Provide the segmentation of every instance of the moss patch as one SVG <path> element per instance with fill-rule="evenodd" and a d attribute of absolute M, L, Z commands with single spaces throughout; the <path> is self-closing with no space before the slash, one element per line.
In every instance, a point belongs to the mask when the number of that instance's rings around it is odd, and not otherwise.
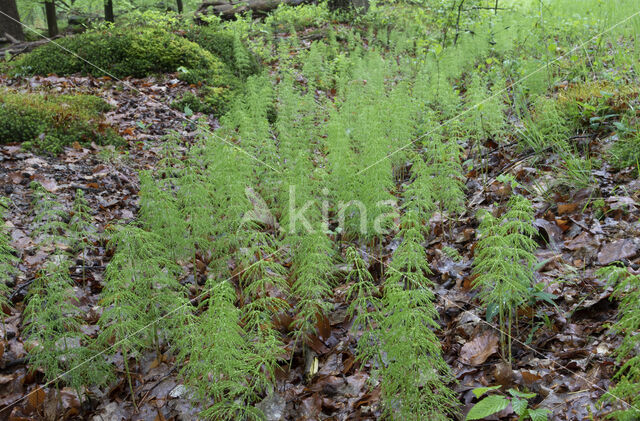
<path fill-rule="evenodd" d="M 242 41 L 238 35 L 228 31 L 222 30 L 213 24 L 212 26 L 192 26 L 184 33 L 185 37 L 221 59 L 234 73 L 237 77 L 245 78 L 251 75 L 258 73 L 260 69 L 260 65 L 257 59 L 250 51 Z"/>
<path fill-rule="evenodd" d="M 260 65 L 242 42 L 231 34 L 212 27 L 192 28 L 184 33 L 186 38 L 157 27 L 113 27 L 105 30 L 91 31 L 56 41 L 59 45 L 48 44 L 39 48 L 22 58 L 14 68 L 16 72 L 23 74 L 50 74 L 67 75 L 76 73 L 89 74 L 95 76 L 112 75 L 119 78 L 128 76 L 143 77 L 151 74 L 179 72 L 180 79 L 201 88 L 197 99 L 199 103 L 194 110 L 220 115 L 225 112 L 227 105 L 241 85 L 241 79 L 257 71 Z M 186 98 L 187 102 L 194 102 L 194 98 Z M 178 100 L 176 107 L 182 106 Z"/>
<path fill-rule="evenodd" d="M 640 90 L 638 86 L 630 85 L 617 86 L 609 82 L 603 81 L 598 81 L 570 86 L 566 91 L 558 92 L 558 103 L 571 122 L 584 126 L 588 126 L 593 130 L 608 130 L 614 122 L 620 119 L 621 115 L 630 109 L 630 104 L 637 103 Z"/>
<path fill-rule="evenodd" d="M 102 113 L 110 109 L 109 105 L 98 97 L 87 95 L 64 95 L 12 92 L 8 90 L 0 90 L 0 143 L 20 142 L 27 148 L 33 147 L 41 151 L 55 154 L 60 152 L 64 146 L 74 143 L 123 144 L 124 140 L 111 128 L 105 125 L 102 120 Z"/>
<path fill-rule="evenodd" d="M 198 45 L 176 35 L 158 28 L 129 28 L 115 27 L 105 30 L 88 32 L 56 41 L 58 45 L 50 43 L 38 48 L 23 58 L 20 64 L 24 73 L 69 75 L 76 73 L 89 74 L 95 76 L 103 76 L 107 73 L 120 78 L 128 76 L 141 77 L 156 73 L 175 72 L 178 68 L 201 69 L 223 76 L 226 70 L 224 64 L 210 53 L 202 49 Z"/>

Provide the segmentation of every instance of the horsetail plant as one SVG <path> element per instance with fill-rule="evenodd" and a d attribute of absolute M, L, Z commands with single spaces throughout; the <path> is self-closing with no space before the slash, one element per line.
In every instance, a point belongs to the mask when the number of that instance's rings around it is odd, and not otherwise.
<path fill-rule="evenodd" d="M 203 312 L 193 324 L 186 331 L 180 343 L 181 352 L 178 359 L 184 362 L 181 372 L 189 389 L 193 392 L 195 400 L 209 405 L 201 414 L 203 418 L 217 420 L 226 419 L 263 420 L 263 413 L 251 404 L 256 400 L 258 390 L 255 383 L 265 384 L 264 373 L 260 367 L 261 359 L 253 353 L 251 345 L 247 338 L 247 333 L 241 325 L 241 311 L 235 305 L 237 294 L 230 282 L 226 280 L 217 281 L 210 279 L 208 284 L 210 288 L 210 298 L 206 300 Z"/>
<path fill-rule="evenodd" d="M 518 193 L 507 202 L 507 211 L 502 218 L 497 218 L 488 212 L 484 211 L 479 229 L 481 237 L 476 246 L 472 273 L 477 276 L 472 287 L 479 290 L 479 297 L 486 307 L 488 313 L 498 314 L 501 333 L 501 345 L 503 358 L 511 363 L 511 349 L 512 327 L 517 324 L 517 309 L 529 301 L 531 287 L 534 281 L 534 266 L 537 260 L 533 253 L 536 248 L 536 244 L 532 237 L 537 233 L 533 225 L 534 211 L 530 202 Z"/>
<path fill-rule="evenodd" d="M 75 304 L 77 300 L 69 273 L 71 263 L 67 257 L 62 255 L 53 255 L 47 261 L 29 291 L 27 302 L 23 315 L 25 326 L 23 333 L 31 345 L 29 352 L 30 369 L 34 372 L 37 368 L 43 372 L 47 381 L 51 382 L 56 390 L 60 389 L 61 384 L 66 384 L 75 390 L 80 399 L 83 386 L 102 384 L 111 377 L 103 361 L 97 360 L 90 365 L 81 364 L 94 355 L 91 351 L 90 340 L 81 330 L 82 318 L 80 310 Z"/>
<path fill-rule="evenodd" d="M 86 268 L 87 254 L 93 246 L 92 238 L 97 235 L 96 229 L 93 225 L 93 219 L 90 206 L 84 196 L 84 192 L 80 189 L 77 189 L 72 208 L 72 214 L 68 226 L 69 231 L 73 240 L 72 248 L 74 252 L 81 253 L 83 281 L 86 279 Z"/>
<path fill-rule="evenodd" d="M 637 333 L 640 328 L 640 311 L 637 306 L 640 299 L 640 276 L 631 273 L 628 268 L 618 264 L 614 264 L 601 269 L 596 274 L 608 280 L 608 284 L 613 287 L 612 297 L 620 300 L 618 311 L 620 318 L 612 327 L 614 333 L 623 335 L 622 344 L 614 351 L 617 358 L 617 363 L 621 364 L 613 378 L 616 383 L 602 399 L 614 404 L 614 411 L 609 417 L 621 421 L 637 420 L 640 416 L 640 356 L 638 352 L 640 344 L 640 337 Z M 623 399 L 625 404 L 621 405 Z"/>
<path fill-rule="evenodd" d="M 38 236 L 39 246 L 42 248 L 53 249 L 60 245 L 65 247 L 69 245 L 65 234 L 68 226 L 65 221 L 68 216 L 61 204 L 55 201 L 52 196 L 40 183 L 32 182 L 30 186 L 33 190 L 34 216 L 34 223 L 36 227 L 33 233 Z"/>
<path fill-rule="evenodd" d="M 358 341 L 358 359 L 365 361 L 374 361 L 380 378 L 384 414 L 392 419 L 415 419 L 446 420 L 452 418 L 456 412 L 457 400 L 454 393 L 448 386 L 454 379 L 448 366 L 443 359 L 439 340 L 433 331 L 439 328 L 436 319 L 438 314 L 433 304 L 434 296 L 430 289 L 432 285 L 426 275 L 430 273 L 424 248 L 421 244 L 424 238 L 419 217 L 415 211 L 408 211 L 402 216 L 401 229 L 402 242 L 395 252 L 384 282 L 384 294 L 376 313 L 375 328 Z"/>
<path fill-rule="evenodd" d="M 0 197 L 0 314 L 2 314 L 2 320 L 4 324 L 4 308 L 10 305 L 9 297 L 10 289 L 8 285 L 14 275 L 18 274 L 18 271 L 15 266 L 19 259 L 15 255 L 15 251 L 11 246 L 9 237 L 5 231 L 4 218 L 4 210 L 6 206 L 6 203 L 2 197 Z"/>
<path fill-rule="evenodd" d="M 135 398 L 129 362 L 130 357 L 136 358 L 141 351 L 152 345 L 160 352 L 161 339 L 176 340 L 180 329 L 189 319 L 191 309 L 185 296 L 183 288 L 176 279 L 177 266 L 165 257 L 165 253 L 158 235 L 132 225 L 117 228 L 110 241 L 110 245 L 115 248 L 115 253 L 105 272 L 105 286 L 102 292 L 101 304 L 105 309 L 98 322 L 102 328 L 97 341 L 105 345 L 115 342 L 117 346 L 109 348 L 111 352 L 121 351 L 132 400 L 135 406 Z M 165 330 L 160 332 L 159 323 L 160 319 Z"/>

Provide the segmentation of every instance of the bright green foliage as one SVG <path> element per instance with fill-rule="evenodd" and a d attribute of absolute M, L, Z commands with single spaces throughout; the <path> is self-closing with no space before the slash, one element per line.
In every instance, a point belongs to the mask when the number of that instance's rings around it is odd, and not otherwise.
<path fill-rule="evenodd" d="M 36 182 L 32 182 L 30 186 L 33 190 L 34 217 L 34 221 L 35 228 L 33 232 L 37 238 L 40 248 L 51 249 L 55 249 L 57 244 L 67 244 L 68 240 L 65 234 L 67 229 L 67 223 L 65 222 L 67 215 L 60 203 L 56 202 L 50 193 L 45 190 L 43 186 Z"/>
<path fill-rule="evenodd" d="M 254 375 L 254 388 L 257 392 L 266 390 L 275 382 L 275 372 L 282 357 L 282 352 L 284 345 L 281 335 L 273 325 L 273 320 L 280 312 L 287 311 L 290 307 L 286 300 L 274 295 L 274 290 L 287 295 L 289 288 L 286 278 L 286 269 L 280 264 L 275 261 L 279 256 L 276 246 L 268 243 L 272 241 L 267 234 L 261 232 L 255 227 L 246 227 L 254 231 L 250 233 L 253 245 L 249 247 L 244 259 L 244 264 L 247 268 L 241 276 L 245 301 L 242 318 L 245 332 L 254 355 L 252 363 L 262 368 L 260 373 Z M 252 262 L 257 255 L 260 260 Z"/>
<path fill-rule="evenodd" d="M 87 250 L 90 246 L 91 242 L 91 238 L 97 236 L 96 230 L 93 223 L 92 211 L 86 199 L 85 198 L 83 190 L 77 189 L 72 208 L 72 215 L 68 225 L 69 230 L 73 237 L 73 247 L 75 251 L 83 251 L 83 255 L 85 255 Z"/>
<path fill-rule="evenodd" d="M 322 188 L 322 172 L 313 165 L 317 129 L 313 122 L 319 116 L 312 95 L 304 95 L 296 91 L 290 74 L 284 74 L 281 82 L 278 86 L 278 117 L 275 124 L 278 134 L 283 182 L 278 194 L 282 226 L 285 237 L 283 241 L 292 250 L 293 268 L 293 277 L 292 294 L 298 301 L 295 308 L 296 316 L 294 323 L 297 338 L 313 333 L 319 314 L 326 314 L 330 305 L 327 299 L 331 294 L 330 280 L 333 272 L 332 260 L 334 255 L 333 245 L 327 236 L 319 199 Z M 300 208 L 306 211 L 300 213 Z"/>
<path fill-rule="evenodd" d="M 466 417 L 466 420 L 478 420 L 501 411 L 509 405 L 509 401 L 504 397 L 496 395 L 492 395 L 485 398 L 476 404 L 474 406 L 469 412 Z"/>
<path fill-rule="evenodd" d="M 503 410 L 511 404 L 513 411 L 518 415 L 520 420 L 529 419 L 533 421 L 547 421 L 550 411 L 545 408 L 532 409 L 528 407 L 529 403 L 528 400 L 536 397 L 535 393 L 522 392 L 512 388 L 508 390 L 510 397 L 499 395 L 489 395 L 475 404 L 467 414 L 465 420 L 477 420 L 486 418 Z M 501 388 L 499 385 L 492 387 L 481 387 L 473 390 L 474 395 L 478 398 L 485 393 Z"/>
<path fill-rule="evenodd" d="M 603 398 L 613 404 L 615 412 L 610 416 L 616 420 L 627 421 L 636 420 L 640 415 L 640 358 L 638 347 L 640 343 L 640 337 L 637 333 L 640 328 L 640 321 L 638 305 L 640 298 L 640 276 L 631 274 L 628 268 L 617 265 L 612 265 L 598 270 L 598 275 L 604 277 L 614 289 L 612 296 L 620 300 L 619 305 L 619 320 L 613 325 L 612 330 L 616 333 L 624 335 L 622 343 L 616 350 L 617 361 L 621 366 L 615 374 L 614 379 L 617 383 Z"/>
<path fill-rule="evenodd" d="M 59 153 L 63 147 L 74 142 L 84 143 L 111 144 L 120 144 L 124 142 L 114 130 L 99 124 L 102 119 L 102 113 L 109 110 L 110 106 L 103 99 L 89 95 L 65 95 L 30 93 L 22 93 L 6 90 L 0 90 L 0 142 L 23 142 L 24 147 L 31 146 L 50 153 Z"/>
<path fill-rule="evenodd" d="M 207 26 L 199 25 L 190 26 L 185 33 L 185 37 L 221 59 L 238 77 L 246 77 L 258 72 L 260 66 L 257 60 L 248 49 L 237 34 L 224 29 L 217 25 L 212 24 Z"/>
<path fill-rule="evenodd" d="M 411 211 L 403 215 L 401 232 L 402 242 L 395 252 L 384 283 L 384 294 L 375 317 L 376 328 L 366 332 L 358 342 L 358 355 L 361 360 L 373 360 L 379 368 L 384 413 L 392 419 L 424 419 L 443 420 L 450 419 L 456 411 L 457 404 L 454 393 L 446 386 L 454 381 L 448 366 L 441 356 L 440 343 L 433 330 L 440 328 L 436 322 L 437 312 L 432 301 L 431 283 L 426 276 L 430 272 L 426 258 L 426 252 L 421 244 L 424 239 L 419 218 L 415 212 Z"/>
<path fill-rule="evenodd" d="M 59 388 L 62 381 L 78 391 L 84 386 L 101 383 L 108 379 L 108 374 L 105 370 L 105 366 L 98 361 L 81 365 L 92 355 L 85 346 L 88 339 L 80 330 L 82 319 L 80 311 L 74 304 L 76 298 L 72 281 L 69 276 L 70 261 L 63 256 L 53 255 L 47 262 L 29 291 L 27 302 L 23 315 L 26 324 L 23 333 L 34 346 L 29 353 L 29 361 L 31 370 L 41 369 L 47 380 L 53 382 L 54 387 Z M 73 368 L 68 374 L 63 373 Z"/>
<path fill-rule="evenodd" d="M 326 3 L 312 4 L 303 4 L 293 7 L 283 3 L 265 19 L 265 25 L 272 28 L 275 31 L 281 31 L 292 27 L 298 30 L 312 26 L 319 26 L 326 22 L 329 18 L 329 12 Z"/>
<path fill-rule="evenodd" d="M 85 276 L 85 263 L 87 259 L 87 253 L 94 247 L 93 242 L 98 235 L 94 226 L 91 208 L 85 198 L 84 193 L 81 189 L 77 189 L 72 209 L 72 215 L 68 225 L 68 229 L 69 233 L 72 238 L 72 248 L 75 253 L 81 252 L 81 256 L 83 264 L 83 280 Z"/>
<path fill-rule="evenodd" d="M 637 171 L 640 172 L 640 134 L 636 129 L 636 132 L 630 135 L 624 137 L 615 143 L 609 152 L 610 160 L 616 168 L 622 168 L 631 166 L 636 168 Z"/>
<path fill-rule="evenodd" d="M 10 305 L 8 298 L 10 292 L 10 289 L 7 284 L 18 271 L 14 266 L 18 260 L 15 255 L 15 251 L 10 244 L 10 239 L 5 230 L 3 214 L 5 205 L 4 198 L 0 197 L 0 314 L 2 314 L 2 307 Z"/>
<path fill-rule="evenodd" d="M 434 133 L 432 140 L 427 146 L 426 157 L 427 172 L 431 175 L 431 198 L 437 204 L 440 211 L 447 214 L 452 217 L 463 212 L 465 199 L 461 160 L 462 149 L 456 141 L 456 137 L 452 137 L 448 141 L 444 141 L 441 137 Z"/>
<path fill-rule="evenodd" d="M 140 217 L 147 229 L 157 235 L 165 251 L 165 255 L 173 260 L 186 257 L 192 257 L 193 247 L 188 237 L 188 225 L 179 209 L 176 197 L 168 192 L 170 184 L 168 182 L 165 188 L 161 188 L 161 181 L 154 180 L 149 172 L 141 172 L 139 176 L 140 182 Z"/>
<path fill-rule="evenodd" d="M 504 128 L 504 109 L 503 96 L 499 93 L 504 87 L 504 78 L 497 78 L 491 90 L 487 88 L 487 79 L 480 73 L 475 73 L 471 78 L 467 94 L 467 106 L 470 111 L 465 117 L 465 126 L 469 131 L 471 138 L 478 142 L 490 137 L 500 141 L 497 137 L 501 134 Z"/>
<path fill-rule="evenodd" d="M 369 328 L 371 314 L 368 311 L 370 305 L 373 309 L 379 307 L 378 301 L 375 297 L 376 293 L 376 289 L 372 275 L 366 267 L 364 261 L 357 250 L 353 247 L 349 247 L 346 252 L 347 260 L 353 267 L 351 271 L 347 276 L 347 280 L 352 280 L 353 284 L 348 288 L 346 300 L 350 302 L 348 312 L 350 317 L 356 316 L 353 325 L 356 327 Z"/>
<path fill-rule="evenodd" d="M 553 100 L 541 97 L 535 101 L 533 113 L 523 107 L 521 111 L 523 120 L 525 121 L 525 129 L 521 131 L 521 142 L 524 147 L 532 149 L 537 153 L 541 153 L 549 148 L 560 147 L 566 145 L 566 141 L 571 129 L 566 123 L 566 119 L 557 103 Z"/>
<path fill-rule="evenodd" d="M 105 286 L 102 292 L 101 304 L 105 309 L 98 323 L 102 329 L 99 336 L 99 342 L 105 344 L 114 341 L 118 344 L 111 351 L 121 350 L 125 355 L 142 350 L 152 344 L 159 346 L 162 340 L 175 340 L 178 330 L 187 320 L 190 309 L 183 288 L 175 278 L 179 268 L 165 257 L 166 253 L 158 235 L 134 226 L 125 226 L 117 228 L 110 240 L 110 245 L 115 248 L 115 253 L 105 272 Z"/>
<path fill-rule="evenodd" d="M 235 305 L 236 293 L 233 287 L 227 280 L 211 282 L 211 297 L 206 301 L 207 306 L 197 322 L 188 328 L 180 344 L 181 353 L 180 360 L 188 359 L 181 372 L 190 388 L 195 394 L 195 399 L 211 404 L 201 415 L 208 419 L 241 419 L 254 420 L 262 419 L 262 413 L 251 405 L 257 396 L 256 383 L 264 383 L 264 373 L 261 369 L 261 358 L 252 352 L 252 346 L 247 339 L 247 335 L 240 323 L 241 312 Z"/>
<path fill-rule="evenodd" d="M 480 290 L 478 295 L 489 311 L 497 312 L 501 329 L 501 344 L 504 358 L 511 362 L 511 329 L 517 322 L 517 309 L 529 301 L 530 290 L 534 282 L 533 267 L 537 261 L 533 253 L 537 246 L 532 238 L 536 233 L 533 223 L 534 213 L 531 203 L 521 195 L 514 195 L 507 205 L 507 212 L 499 219 L 485 211 L 479 229 L 481 237 L 476 246 L 473 273 L 478 277 L 474 280 L 473 287 Z"/>

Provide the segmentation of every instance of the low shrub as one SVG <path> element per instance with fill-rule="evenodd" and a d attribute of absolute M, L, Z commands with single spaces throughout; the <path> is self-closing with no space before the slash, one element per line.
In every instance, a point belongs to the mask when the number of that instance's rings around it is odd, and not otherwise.
<path fill-rule="evenodd" d="M 16 142 L 21 143 L 27 148 L 33 147 L 41 151 L 55 154 L 61 151 L 63 147 L 74 142 L 85 143 L 94 142 L 98 144 L 121 144 L 125 141 L 111 128 L 101 123 L 102 113 L 109 110 L 110 106 L 100 98 L 89 95 L 63 95 L 32 93 L 19 93 L 6 90 L 0 92 L 0 144 Z"/>
<path fill-rule="evenodd" d="M 258 73 L 260 69 L 260 64 L 258 60 L 251 52 L 237 34 L 230 31 L 222 29 L 216 25 L 210 25 L 208 26 L 193 26 L 187 29 L 184 35 L 187 39 L 197 44 L 209 52 L 220 58 L 233 72 L 238 77 L 245 78 L 251 75 Z"/>
<path fill-rule="evenodd" d="M 51 74 L 66 75 L 76 73 L 89 74 L 95 76 L 111 75 L 117 77 L 143 77 L 151 74 L 165 72 L 174 72 L 180 67 L 206 70 L 212 79 L 221 78 L 223 83 L 228 71 L 223 62 L 194 43 L 177 35 L 158 28 L 146 27 L 111 27 L 106 29 L 91 31 L 71 37 L 61 39 L 38 48 L 23 58 L 20 63 L 22 72 L 34 74 Z"/>

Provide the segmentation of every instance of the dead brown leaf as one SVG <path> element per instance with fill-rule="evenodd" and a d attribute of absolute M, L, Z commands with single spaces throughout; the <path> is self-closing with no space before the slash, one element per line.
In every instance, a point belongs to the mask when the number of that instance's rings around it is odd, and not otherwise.
<path fill-rule="evenodd" d="M 477 365 L 484 363 L 491 355 L 497 352 L 499 340 L 497 335 L 492 331 L 485 331 L 468 342 L 463 346 L 460 352 L 459 358 L 464 364 Z"/>

